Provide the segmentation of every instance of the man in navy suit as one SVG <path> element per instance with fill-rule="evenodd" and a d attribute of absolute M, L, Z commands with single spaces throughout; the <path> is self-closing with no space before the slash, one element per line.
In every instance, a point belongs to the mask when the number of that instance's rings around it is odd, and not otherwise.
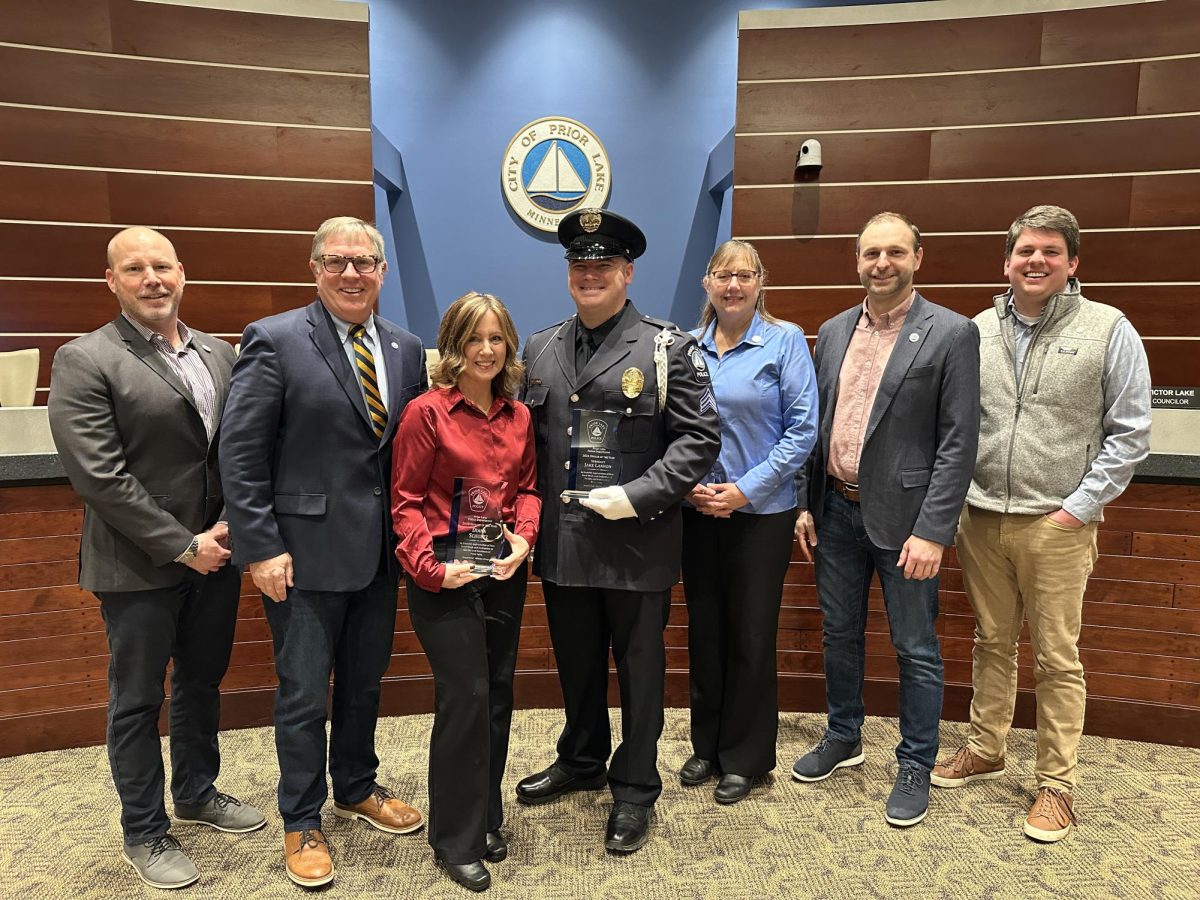
<path fill-rule="evenodd" d="M 822 614 L 828 722 L 824 737 L 792 767 L 796 780 L 821 781 L 839 768 L 864 762 L 861 738 L 868 593 L 873 574 L 878 574 L 899 669 L 898 773 L 885 810 L 885 821 L 900 828 L 917 824 L 927 815 L 931 770 L 936 760 L 943 693 L 943 665 L 935 626 L 938 609 L 938 573 L 944 549 L 953 538 L 975 464 L 980 418 L 978 327 L 967 318 L 926 300 L 912 286 L 923 257 L 920 231 L 903 215 L 884 211 L 868 220 L 855 243 L 858 274 L 866 299 L 821 325 L 814 353 L 822 418 L 820 436 L 800 491 L 802 510 L 795 529 L 804 557 L 815 560 L 815 580 Z"/>
<path fill-rule="evenodd" d="M 359 218 L 339 217 L 325 221 L 314 236 L 310 264 L 320 298 L 307 306 L 254 322 L 245 329 L 223 422 L 220 450 L 235 563 L 245 564 L 264 597 L 279 681 L 275 707 L 276 744 L 280 768 L 278 801 L 285 828 L 285 860 L 287 876 L 306 888 L 330 883 L 335 873 L 320 819 L 326 796 L 326 701 L 331 671 L 334 679 L 329 765 L 336 816 L 362 820 L 392 834 L 420 829 L 423 816 L 375 781 L 378 759 L 373 748 L 382 677 L 390 661 L 395 623 L 398 575 L 390 517 L 391 440 L 405 404 L 428 386 L 421 340 L 373 313 L 387 267 L 381 234 Z"/>

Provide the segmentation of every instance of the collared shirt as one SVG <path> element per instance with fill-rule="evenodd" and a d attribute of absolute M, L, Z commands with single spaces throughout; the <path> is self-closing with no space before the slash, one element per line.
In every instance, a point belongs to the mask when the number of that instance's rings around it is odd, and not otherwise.
<path fill-rule="evenodd" d="M 733 482 L 750 502 L 738 512 L 770 515 L 797 507 L 795 476 L 808 457 L 815 442 L 819 419 L 817 386 L 813 366 L 803 331 L 790 322 L 767 322 L 756 312 L 738 343 L 718 357 L 715 322 L 705 332 L 693 331 L 705 355 L 720 415 L 721 449 L 715 468 L 706 482 Z"/>
<path fill-rule="evenodd" d="M 1062 501 L 1062 508 L 1085 523 L 1099 519 L 1102 508 L 1123 492 L 1131 479 L 1136 466 L 1144 457 L 1144 435 L 1149 431 L 1151 419 L 1151 383 L 1146 353 L 1139 334 L 1127 318 L 1122 318 L 1114 328 L 1106 352 L 1103 376 L 1104 415 L 1103 420 L 1104 441 L 1098 454 L 1079 486 Z M 1017 317 L 1014 301 L 1010 290 L 1008 306 L 1013 313 L 1014 373 L 1019 386 L 1024 361 L 1040 318 L 1032 324 L 1026 324 Z M 1072 278 L 1069 290 L 1079 292 L 1079 284 Z"/>
<path fill-rule="evenodd" d="M 374 358 L 376 378 L 384 407 L 390 410 L 387 374 L 384 354 L 378 351 L 380 340 L 374 314 L 363 323 L 366 332 L 364 342 Z M 352 370 L 357 376 L 358 370 L 353 347 L 353 342 L 349 335 L 349 331 L 357 323 L 349 323 L 330 313 L 341 343 Z"/>
<path fill-rule="evenodd" d="M 575 348 L 576 374 L 581 373 L 589 360 L 613 330 L 623 315 L 628 301 L 624 306 L 612 317 L 594 328 L 590 329 L 583 325 L 582 319 L 576 322 L 576 344 Z"/>
<path fill-rule="evenodd" d="M 902 304 L 888 313 L 875 318 L 871 314 L 866 300 L 847 349 L 839 375 L 838 390 L 830 437 L 828 474 L 851 484 L 857 484 L 859 463 L 866 431 L 881 379 L 906 317 L 913 304 L 915 296 L 914 290 Z"/>
<path fill-rule="evenodd" d="M 178 334 L 181 342 L 178 350 L 162 335 L 149 329 L 122 312 L 127 321 L 147 340 L 184 384 L 193 400 L 205 426 L 207 437 L 211 442 L 216 430 L 216 391 L 212 376 L 201 358 L 190 331 L 182 321 L 178 321 Z"/>
<path fill-rule="evenodd" d="M 531 414 L 524 404 L 498 396 L 486 414 L 469 402 L 457 387 L 433 389 L 406 404 L 394 441 L 392 495 L 393 525 L 400 540 L 396 555 L 404 568 L 424 590 L 439 592 L 445 573 L 444 564 L 435 554 L 432 540 L 449 536 L 456 477 L 477 479 L 502 490 L 501 516 L 514 533 L 526 539 L 532 549 L 537 540 L 541 503 L 536 484 L 536 454 Z"/>

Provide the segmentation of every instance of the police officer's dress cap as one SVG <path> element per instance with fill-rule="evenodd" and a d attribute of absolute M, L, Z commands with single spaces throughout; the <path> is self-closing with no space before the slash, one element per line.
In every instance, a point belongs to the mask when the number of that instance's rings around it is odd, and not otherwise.
<path fill-rule="evenodd" d="M 559 241 L 566 248 L 565 259 L 572 260 L 600 259 L 622 256 L 632 261 L 642 255 L 646 248 L 646 238 L 637 225 L 622 216 L 600 209 L 589 208 L 572 213 L 561 219 L 557 233 Z"/>

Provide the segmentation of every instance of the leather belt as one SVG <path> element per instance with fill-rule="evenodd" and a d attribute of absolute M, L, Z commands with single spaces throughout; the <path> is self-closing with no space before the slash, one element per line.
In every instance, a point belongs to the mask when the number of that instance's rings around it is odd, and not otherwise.
<path fill-rule="evenodd" d="M 832 476 L 828 476 L 828 482 L 831 488 L 839 493 L 846 499 L 851 502 L 856 503 L 860 503 L 860 489 L 858 484 L 852 484 Z"/>

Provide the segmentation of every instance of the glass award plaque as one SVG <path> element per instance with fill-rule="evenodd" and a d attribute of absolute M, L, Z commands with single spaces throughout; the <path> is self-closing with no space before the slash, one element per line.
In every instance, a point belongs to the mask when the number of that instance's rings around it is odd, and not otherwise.
<path fill-rule="evenodd" d="M 505 482 L 493 482 L 467 477 L 455 477 L 446 549 L 446 562 L 470 563 L 472 574 L 492 574 L 492 559 L 501 556 L 503 541 L 502 506 Z"/>
<path fill-rule="evenodd" d="M 559 495 L 565 500 L 586 497 L 592 489 L 615 486 L 620 480 L 621 460 L 617 435 L 622 413 L 594 410 L 574 409 L 572 415 L 571 449 L 566 490 Z"/>

